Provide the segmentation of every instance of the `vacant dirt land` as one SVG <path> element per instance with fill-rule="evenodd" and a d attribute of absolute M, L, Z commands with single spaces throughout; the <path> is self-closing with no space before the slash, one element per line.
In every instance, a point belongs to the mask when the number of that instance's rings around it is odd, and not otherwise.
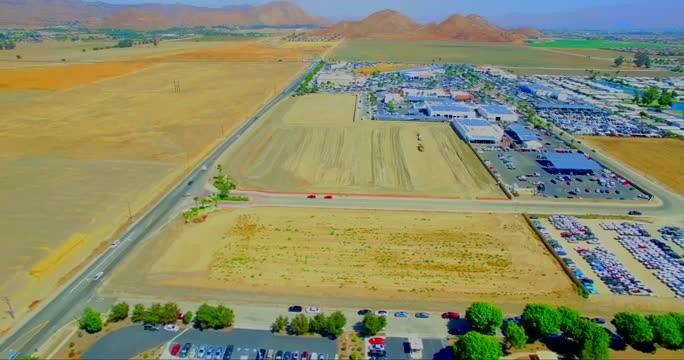
<path fill-rule="evenodd" d="M 310 294 L 309 302 L 323 301 L 327 297 L 436 301 L 467 297 L 507 298 L 575 296 L 571 283 L 540 242 L 533 235 L 522 217 L 517 215 L 463 214 L 357 210 L 256 208 L 235 210 L 223 210 L 210 216 L 206 223 L 187 225 L 178 224 L 159 234 L 120 266 L 111 281 L 112 288 L 133 285 L 145 294 L 154 294 L 153 288 L 220 289 L 234 293 L 283 295 L 282 302 L 287 303 L 287 295 Z"/>
<path fill-rule="evenodd" d="M 241 60 L 254 61 L 300 61 L 312 59 L 313 53 L 304 51 L 300 48 L 287 48 L 256 43 L 238 43 L 228 43 L 221 46 L 213 47 L 174 54 L 162 57 L 167 60 L 204 61 L 237 61 Z M 321 48 L 320 51 L 325 50 Z"/>
<path fill-rule="evenodd" d="M 0 274 L 0 293 L 12 294 L 12 303 L 18 315 L 26 311 L 31 302 L 45 298 L 69 271 L 98 249 L 109 244 L 106 240 L 128 220 L 128 204 L 134 214 L 156 198 L 190 166 L 227 136 L 232 133 L 264 103 L 291 82 L 305 64 L 280 62 L 201 63 L 191 62 L 158 62 L 143 70 L 58 91 L 0 91 L 0 138 L 0 229 Z M 0 330 L 8 327 L 11 321 L 4 311 L 0 316 Z M 179 82 L 181 92 L 174 92 L 174 80 Z"/>
<path fill-rule="evenodd" d="M 684 194 L 684 158 L 684 141 L 676 139 L 625 138 L 603 137 L 581 137 L 586 143 L 607 153 L 618 160 L 622 161 L 651 179 L 658 181 L 681 194 Z"/>
<path fill-rule="evenodd" d="M 251 130 L 221 160 L 230 175 L 236 178 L 240 187 L 247 189 L 299 192 L 318 192 L 372 194 L 403 194 L 472 197 L 503 197 L 502 193 L 467 145 L 445 124 L 433 123 L 383 122 L 375 121 L 353 122 L 355 97 L 350 95 L 333 95 L 321 94 L 290 98 L 266 116 L 258 127 Z M 417 150 L 419 133 L 423 135 L 424 153 Z"/>

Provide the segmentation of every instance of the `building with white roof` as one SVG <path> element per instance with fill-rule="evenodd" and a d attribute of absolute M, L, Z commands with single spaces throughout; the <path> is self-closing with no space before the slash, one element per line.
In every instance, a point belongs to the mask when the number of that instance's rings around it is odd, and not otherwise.
<path fill-rule="evenodd" d="M 507 107 L 502 105 L 484 105 L 477 108 L 477 113 L 484 118 L 490 121 L 517 122 L 519 119 L 518 114 Z"/>
<path fill-rule="evenodd" d="M 477 143 L 494 144 L 500 142 L 504 133 L 503 129 L 497 125 L 492 124 L 485 120 L 475 119 L 456 119 L 451 122 L 451 126 L 463 140 L 469 143 Z"/>
<path fill-rule="evenodd" d="M 428 115 L 434 117 L 459 118 L 473 118 L 477 117 L 474 108 L 468 106 L 458 105 L 453 105 L 448 103 L 432 102 L 426 102 L 426 110 Z"/>

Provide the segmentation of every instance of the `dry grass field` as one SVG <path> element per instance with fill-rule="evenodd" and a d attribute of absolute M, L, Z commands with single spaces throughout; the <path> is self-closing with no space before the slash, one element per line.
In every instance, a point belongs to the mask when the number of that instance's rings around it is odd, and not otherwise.
<path fill-rule="evenodd" d="M 681 194 L 684 194 L 684 157 L 684 141 L 676 139 L 623 138 L 605 137 L 581 137 L 587 144 L 607 153 L 618 160 L 627 164 L 642 173 L 647 177 L 665 185 Z"/>
<path fill-rule="evenodd" d="M 446 124 L 432 123 L 427 124 L 371 121 L 353 122 L 355 97 L 350 95 L 337 95 L 321 94 L 290 98 L 265 117 L 259 126 L 250 130 L 220 161 L 243 189 L 270 190 L 296 192 L 318 192 L 372 194 L 406 194 L 468 197 L 502 197 L 500 190 L 469 148 Z M 417 133 L 423 134 L 424 153 L 417 151 Z"/>
<path fill-rule="evenodd" d="M 123 75 L 146 68 L 152 65 L 151 63 L 120 62 L 122 63 L 102 63 L 80 64 L 34 68 L 30 67 L 11 69 L 0 69 L 0 91 L 5 90 L 62 90 L 94 82 L 99 80 Z"/>
<path fill-rule="evenodd" d="M 325 303 L 326 298 L 352 298 L 387 299 L 425 302 L 472 298 L 521 299 L 530 296 L 541 299 L 575 296 L 571 282 L 519 215 L 469 214 L 357 210 L 255 208 L 247 209 L 223 210 L 210 216 L 205 223 L 170 227 L 139 249 L 112 275 L 111 286 L 115 291 L 119 285 L 135 287 L 147 295 L 155 294 L 155 289 L 219 289 L 233 293 L 242 293 L 246 299 L 252 294 L 271 295 L 275 303 L 288 303 L 288 295 L 310 294 L 308 302 Z"/>
<path fill-rule="evenodd" d="M 29 79 L 15 78 L 15 88 L 32 88 L 28 80 L 54 91 L 0 90 L 0 177 L 0 254 L 1 266 L 0 293 L 12 294 L 12 301 L 18 316 L 28 310 L 28 305 L 49 295 L 68 273 L 95 252 L 109 245 L 108 239 L 127 222 L 129 203 L 133 213 L 143 209 L 177 179 L 190 166 L 236 129 L 264 103 L 293 80 L 306 64 L 298 62 L 274 62 L 260 61 L 220 62 L 170 61 L 144 61 L 146 68 L 108 78 L 99 78 L 98 67 L 129 65 L 136 62 L 85 64 L 41 68 Z M 63 86 L 54 78 L 55 72 L 66 71 L 75 83 Z M 0 317 L 0 332 L 9 326 L 10 319 L 4 312 Z M 180 93 L 173 92 L 173 81 L 180 81 Z"/>

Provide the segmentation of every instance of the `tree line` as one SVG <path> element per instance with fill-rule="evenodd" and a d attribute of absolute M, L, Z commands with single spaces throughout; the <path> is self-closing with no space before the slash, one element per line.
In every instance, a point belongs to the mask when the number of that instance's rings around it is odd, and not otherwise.
<path fill-rule="evenodd" d="M 0 50 L 11 50 L 16 48 L 16 44 L 14 41 L 10 40 L 0 40 Z"/>
<path fill-rule="evenodd" d="M 640 68 L 643 67 L 647 68 L 651 68 L 653 62 L 650 56 L 647 53 L 639 52 L 635 54 L 635 55 L 632 61 L 634 65 Z M 626 57 L 622 55 L 614 59 L 614 63 L 617 68 L 622 65 L 628 61 Z"/>
<path fill-rule="evenodd" d="M 305 314 L 300 314 L 294 317 L 291 321 L 285 316 L 278 316 L 272 324 L 271 327 L 272 332 L 279 333 L 285 331 L 290 334 L 295 335 L 303 335 L 313 333 L 334 339 L 343 334 L 346 318 L 341 312 L 337 311 L 327 316 L 322 313 L 316 314 L 313 318 L 308 318 Z"/>

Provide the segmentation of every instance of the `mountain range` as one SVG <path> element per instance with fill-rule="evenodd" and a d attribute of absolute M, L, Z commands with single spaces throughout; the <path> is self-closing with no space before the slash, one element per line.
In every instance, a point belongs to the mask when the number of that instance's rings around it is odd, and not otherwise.
<path fill-rule="evenodd" d="M 277 1 L 260 6 L 230 6 L 216 9 L 177 4 L 158 4 L 118 5 L 101 2 L 87 2 L 80 0 L 0 0 L 0 27 L 21 26 L 49 26 L 69 24 L 77 24 L 97 28 L 120 28 L 142 30 L 162 29 L 174 26 L 253 25 L 257 24 L 270 25 L 303 24 L 310 25 L 327 25 L 331 22 L 324 19 L 312 16 L 298 6 L 287 2 Z"/>
<path fill-rule="evenodd" d="M 520 42 L 532 36 L 541 36 L 540 32 L 534 29 L 526 27 L 515 30 L 508 30 L 495 25 L 480 16 L 471 14 L 466 16 L 455 14 L 450 16 L 442 22 L 420 25 L 405 15 L 393 10 L 383 10 L 373 14 L 366 18 L 358 21 L 346 21 L 335 24 L 327 28 L 311 32 L 311 36 L 331 36 L 336 35 L 351 39 L 395 39 L 418 40 L 449 40 L 491 42 Z"/>

